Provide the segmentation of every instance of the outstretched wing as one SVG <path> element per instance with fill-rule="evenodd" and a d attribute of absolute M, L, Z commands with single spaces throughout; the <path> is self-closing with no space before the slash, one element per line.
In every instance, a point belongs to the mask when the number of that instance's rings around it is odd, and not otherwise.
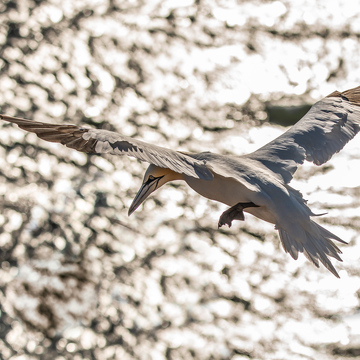
<path fill-rule="evenodd" d="M 142 161 L 145 161 L 163 168 L 168 168 L 178 173 L 182 173 L 192 177 L 207 180 L 211 180 L 214 176 L 206 166 L 204 161 L 197 160 L 180 152 L 147 143 L 114 132 L 97 129 L 82 128 L 74 125 L 51 124 L 18 118 L 5 115 L 0 115 L 0 119 L 14 123 L 24 130 L 35 133 L 40 138 L 52 142 L 60 143 L 74 149 L 82 152 L 99 154 L 106 153 L 117 155 L 126 155 L 134 157 Z"/>
<path fill-rule="evenodd" d="M 280 174 L 285 183 L 289 183 L 298 166 L 306 160 L 314 163 L 320 165 L 328 161 L 333 155 L 341 150 L 347 142 L 351 140 L 360 130 L 360 86 L 343 92 L 336 91 L 326 97 L 313 105 L 307 114 L 298 122 L 283 134 L 269 143 L 252 153 L 245 156 L 258 161 L 276 173 Z"/>

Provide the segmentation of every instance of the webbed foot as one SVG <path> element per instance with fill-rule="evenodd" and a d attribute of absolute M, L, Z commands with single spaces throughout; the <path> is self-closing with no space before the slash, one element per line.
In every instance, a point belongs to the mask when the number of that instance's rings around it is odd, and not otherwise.
<path fill-rule="evenodd" d="M 248 203 L 238 203 L 235 205 L 231 207 L 222 213 L 219 219 L 218 226 L 218 228 L 222 227 L 223 225 L 227 224 L 230 228 L 233 220 L 239 220 L 243 221 L 245 219 L 244 215 L 243 210 L 244 209 L 248 207 L 257 207 L 259 206 L 251 202 L 246 202 Z"/>

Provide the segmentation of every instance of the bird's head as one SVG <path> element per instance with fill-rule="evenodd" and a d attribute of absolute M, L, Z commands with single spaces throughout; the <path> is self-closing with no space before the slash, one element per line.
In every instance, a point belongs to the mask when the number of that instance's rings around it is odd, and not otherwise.
<path fill-rule="evenodd" d="M 162 186 L 166 183 L 173 180 L 179 180 L 183 178 L 182 174 L 177 173 L 171 170 L 166 168 L 162 168 L 155 165 L 151 164 L 148 168 L 144 176 L 143 183 L 130 206 L 128 213 L 129 216 L 146 200 L 149 195 Z"/>

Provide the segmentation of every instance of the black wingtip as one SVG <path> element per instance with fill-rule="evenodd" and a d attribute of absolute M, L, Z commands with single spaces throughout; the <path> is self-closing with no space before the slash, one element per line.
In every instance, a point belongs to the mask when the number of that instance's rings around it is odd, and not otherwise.
<path fill-rule="evenodd" d="M 360 106 L 360 86 L 358 86 L 356 87 L 342 92 L 336 91 L 335 91 L 327 96 L 328 97 L 341 97 L 343 100 L 348 101 L 353 104 Z"/>

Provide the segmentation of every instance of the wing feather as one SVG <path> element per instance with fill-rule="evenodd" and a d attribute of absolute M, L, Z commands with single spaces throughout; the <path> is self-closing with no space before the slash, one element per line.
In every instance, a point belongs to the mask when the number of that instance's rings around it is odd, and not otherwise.
<path fill-rule="evenodd" d="M 154 145 L 113 132 L 104 130 L 83 128 L 73 125 L 69 125 L 51 124 L 18 118 L 5 115 L 0 115 L 0 119 L 14 123 L 24 130 L 35 133 L 38 137 L 47 141 L 59 143 L 79 151 L 98 154 L 107 153 L 115 155 L 128 155 L 164 168 L 168 168 L 178 173 L 182 173 L 192 177 L 206 180 L 210 180 L 214 177 L 212 173 L 207 167 L 205 161 L 196 159 L 183 153 L 162 147 Z"/>
<path fill-rule="evenodd" d="M 262 163 L 276 173 L 280 174 L 285 183 L 289 183 L 298 166 L 306 160 L 318 165 L 325 163 L 336 153 L 340 151 L 360 130 L 360 86 L 340 93 L 336 91 L 329 95 L 312 106 L 308 113 L 298 122 L 282 135 L 267 144 L 254 152 L 246 156 Z"/>

